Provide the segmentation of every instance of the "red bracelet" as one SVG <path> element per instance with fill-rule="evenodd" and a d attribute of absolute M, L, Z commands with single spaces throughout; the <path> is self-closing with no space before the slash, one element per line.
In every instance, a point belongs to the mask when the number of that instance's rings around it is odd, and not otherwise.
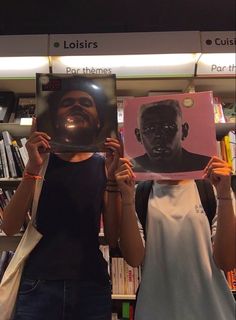
<path fill-rule="evenodd" d="M 25 179 L 35 180 L 42 179 L 42 176 L 36 175 L 26 172 L 24 172 L 23 177 Z"/>

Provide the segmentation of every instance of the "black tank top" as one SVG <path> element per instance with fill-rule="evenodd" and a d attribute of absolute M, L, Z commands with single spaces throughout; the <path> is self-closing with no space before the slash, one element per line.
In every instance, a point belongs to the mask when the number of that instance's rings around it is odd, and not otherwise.
<path fill-rule="evenodd" d="M 36 247 L 31 253 L 26 263 L 24 270 L 24 275 L 30 278 L 37 279 L 77 279 L 83 281 L 89 280 L 102 283 L 106 283 L 110 280 L 107 272 L 107 265 L 99 248 L 99 240 L 98 236 L 100 225 L 100 219 L 103 202 L 103 197 L 106 181 L 104 158 L 99 154 L 95 154 L 90 158 L 80 162 L 69 162 L 61 159 L 55 155 L 51 155 L 49 161 L 39 201 L 36 220 L 37 224 L 37 229 L 44 235 Z"/>

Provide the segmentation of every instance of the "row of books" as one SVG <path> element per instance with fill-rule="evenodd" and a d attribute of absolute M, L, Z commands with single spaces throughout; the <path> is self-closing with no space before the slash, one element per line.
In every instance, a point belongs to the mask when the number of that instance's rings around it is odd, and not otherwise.
<path fill-rule="evenodd" d="M 229 131 L 229 133 L 223 137 L 220 141 L 217 141 L 217 144 L 218 154 L 222 159 L 226 161 L 231 165 L 233 174 L 235 174 L 236 172 L 236 132 L 234 131 Z"/>
<path fill-rule="evenodd" d="M 121 257 L 112 257 L 111 260 L 111 272 L 112 288 L 112 292 L 113 294 L 122 295 L 135 295 L 141 280 L 141 267 L 132 267 L 126 263 L 126 261 Z"/>
<path fill-rule="evenodd" d="M 125 261 L 123 257 L 111 256 L 110 254 L 110 250 L 108 245 L 100 245 L 100 249 L 102 253 L 104 258 L 108 264 L 108 272 L 110 276 L 112 283 L 112 295 L 135 295 L 141 279 L 141 267 L 132 267 Z"/>
<path fill-rule="evenodd" d="M 25 167 L 28 160 L 28 154 L 25 146 L 27 139 L 25 138 L 20 138 L 18 142 L 14 139 L 12 137 L 9 132 L 5 130 L 1 132 L 0 139 L 0 178 L 15 178 L 22 177 L 23 172 Z"/>
<path fill-rule="evenodd" d="M 236 102 L 234 103 L 223 103 L 219 97 L 214 97 L 214 102 L 213 100 L 214 108 L 214 117 L 215 123 L 235 123 L 236 115 Z"/>
<path fill-rule="evenodd" d="M 34 94 L 17 94 L 11 91 L 0 91 L 0 106 L 1 104 L 0 113 L 0 122 L 9 122 L 14 123 L 27 124 L 24 122 L 35 116 L 35 109 L 36 105 L 35 100 L 36 100 Z"/>
<path fill-rule="evenodd" d="M 236 291 L 236 268 L 235 268 L 232 270 L 227 272 L 226 275 L 227 280 L 229 287 L 232 291 Z"/>
<path fill-rule="evenodd" d="M 14 192 L 14 190 L 8 190 L 1 188 L 0 189 L 0 208 L 3 209 L 9 202 Z M 0 217 L 0 222 L 1 220 L 1 215 Z"/>
<path fill-rule="evenodd" d="M 121 305 L 121 307 L 119 303 L 117 307 L 116 308 L 116 304 L 114 302 L 113 308 L 112 319 L 110 320 L 134 320 L 134 306 L 135 302 L 131 301 L 122 301 Z"/>
<path fill-rule="evenodd" d="M 229 131 L 227 135 L 226 135 L 221 139 L 222 140 L 217 142 L 218 154 L 221 158 L 229 163 L 232 167 L 233 173 L 236 173 L 236 134 L 235 129 L 234 131 Z M 233 123 L 235 124 L 235 128 L 236 130 L 236 103 L 222 103 L 220 98 L 216 97 L 214 99 L 214 109 L 215 123 Z"/>

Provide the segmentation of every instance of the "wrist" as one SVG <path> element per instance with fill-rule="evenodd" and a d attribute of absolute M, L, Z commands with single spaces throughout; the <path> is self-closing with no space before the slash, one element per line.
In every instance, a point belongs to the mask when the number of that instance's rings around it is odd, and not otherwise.
<path fill-rule="evenodd" d="M 135 202 L 133 198 L 132 200 L 124 201 L 123 199 L 122 204 L 123 207 L 128 206 L 134 206 L 135 204 Z"/>
<path fill-rule="evenodd" d="M 25 180 L 32 180 L 34 181 L 43 179 L 43 177 L 37 174 L 34 174 L 27 171 L 24 171 L 22 179 Z"/>
<path fill-rule="evenodd" d="M 133 204 L 134 206 L 135 202 L 135 197 L 133 195 L 129 196 L 126 195 L 128 194 L 124 195 L 122 193 L 122 204 L 124 205 L 129 204 Z"/>
<path fill-rule="evenodd" d="M 219 200 L 228 201 L 226 200 L 231 201 L 232 199 L 232 197 L 231 196 L 223 197 L 219 196 L 218 195 L 217 200 Z"/>
<path fill-rule="evenodd" d="M 223 193 L 218 193 L 217 195 L 217 199 L 231 199 L 232 197 L 232 196 L 231 192 L 223 192 L 225 193 L 221 192 Z"/>
<path fill-rule="evenodd" d="M 120 194 L 120 190 L 116 181 L 117 180 L 111 179 L 107 179 L 106 187 L 105 190 L 106 192 L 115 194 L 116 193 Z"/>
<path fill-rule="evenodd" d="M 24 172 L 26 172 L 32 175 L 39 175 L 40 170 L 41 168 L 40 166 L 36 166 L 26 165 Z"/>
<path fill-rule="evenodd" d="M 107 176 L 107 181 L 110 182 L 108 181 L 115 182 L 116 182 L 116 179 L 114 175 L 109 176 L 111 175 Z"/>

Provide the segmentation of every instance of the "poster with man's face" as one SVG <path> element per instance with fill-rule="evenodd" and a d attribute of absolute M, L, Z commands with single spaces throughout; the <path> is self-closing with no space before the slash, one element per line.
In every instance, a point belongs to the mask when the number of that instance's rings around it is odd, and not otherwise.
<path fill-rule="evenodd" d="M 162 179 L 178 180 L 183 179 L 201 179 L 205 168 L 211 157 L 217 154 L 216 133 L 214 121 L 214 116 L 213 97 L 212 92 L 201 92 L 197 93 L 189 93 L 154 96 L 143 97 L 127 99 L 124 106 L 124 148 L 125 156 L 130 160 L 133 165 L 133 170 L 137 180 Z"/>
<path fill-rule="evenodd" d="M 115 75 L 102 76 L 55 74 L 36 74 L 36 107 L 37 131 L 45 132 L 51 137 L 50 144 L 52 152 L 62 153 L 65 152 L 93 152 L 97 151 L 101 152 L 105 151 L 104 146 L 105 139 L 108 137 L 117 137 L 117 116 L 116 93 L 116 80 Z"/>

